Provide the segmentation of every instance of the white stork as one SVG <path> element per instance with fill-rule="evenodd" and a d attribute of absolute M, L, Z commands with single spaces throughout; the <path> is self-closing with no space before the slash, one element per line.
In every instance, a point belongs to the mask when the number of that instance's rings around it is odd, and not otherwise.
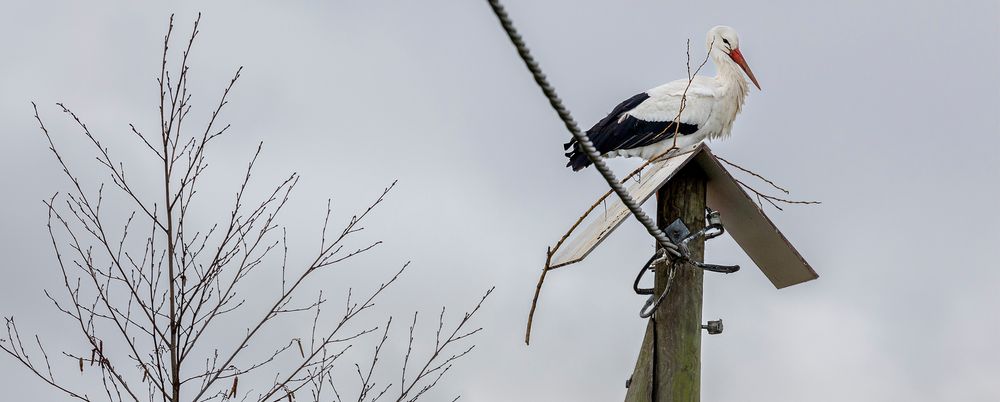
<path fill-rule="evenodd" d="M 716 26 L 707 33 L 706 46 L 718 72 L 715 77 L 695 76 L 684 94 L 689 81 L 685 79 L 676 80 L 631 97 L 614 108 L 611 113 L 593 126 L 587 133 L 597 150 L 605 157 L 624 156 L 648 159 L 658 156 L 675 145 L 674 134 L 679 133 L 675 146 L 684 147 L 708 139 L 729 137 L 735 116 L 739 113 L 749 89 L 742 72 L 746 74 L 759 90 L 760 86 L 739 49 L 739 39 L 735 30 L 727 26 Z M 570 162 L 566 165 L 578 171 L 592 164 L 574 139 L 564 145 Z M 686 96 L 685 106 L 678 119 L 682 96 Z"/>

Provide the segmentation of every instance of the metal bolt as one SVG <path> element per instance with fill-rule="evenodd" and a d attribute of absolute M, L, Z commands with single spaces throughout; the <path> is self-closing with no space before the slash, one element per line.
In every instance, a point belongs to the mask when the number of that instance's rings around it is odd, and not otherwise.
<path fill-rule="evenodd" d="M 708 321 L 707 325 L 702 325 L 701 328 L 707 330 L 710 335 L 722 334 L 723 330 L 723 323 L 721 319 L 713 321 Z"/>
<path fill-rule="evenodd" d="M 720 215 L 718 211 L 710 210 L 709 209 L 708 215 L 708 219 L 707 219 L 710 225 L 720 225 L 722 224 Z"/>

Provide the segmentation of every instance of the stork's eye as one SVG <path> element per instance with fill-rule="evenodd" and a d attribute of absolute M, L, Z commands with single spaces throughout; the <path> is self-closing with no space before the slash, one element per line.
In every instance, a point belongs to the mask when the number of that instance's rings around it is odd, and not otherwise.
<path fill-rule="evenodd" d="M 726 45 L 730 45 L 729 41 L 727 39 L 723 39 L 723 41 Z"/>

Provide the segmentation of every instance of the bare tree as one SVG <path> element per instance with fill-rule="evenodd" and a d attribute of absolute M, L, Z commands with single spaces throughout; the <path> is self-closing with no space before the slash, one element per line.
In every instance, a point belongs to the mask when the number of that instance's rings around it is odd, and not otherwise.
<path fill-rule="evenodd" d="M 131 124 L 131 131 L 158 166 L 153 177 L 132 177 L 124 165 L 69 107 L 57 104 L 95 149 L 97 160 L 110 177 L 111 186 L 91 186 L 71 168 L 33 104 L 35 116 L 55 158 L 71 185 L 69 191 L 45 201 L 49 217 L 47 226 L 62 279 L 61 292 L 44 292 L 52 304 L 79 329 L 84 348 L 51 355 L 39 336 L 23 337 L 13 316 L 6 318 L 6 334 L 0 340 L 0 349 L 45 382 L 73 399 L 123 401 L 295 400 L 296 396 L 316 401 L 377 400 L 415 401 L 428 393 L 451 368 L 453 363 L 473 350 L 468 338 L 481 330 L 468 327 L 492 289 L 455 323 L 447 324 L 444 308 L 439 314 L 434 345 L 421 359 L 413 351 L 418 314 L 410 321 L 406 355 L 392 381 L 380 380 L 381 351 L 389 338 L 391 315 L 381 327 L 357 324 L 359 315 L 372 312 L 374 304 L 409 266 L 405 263 L 380 285 L 360 297 L 348 290 L 341 311 L 327 315 L 328 297 L 305 290 L 318 273 L 345 263 L 379 245 L 380 241 L 352 245 L 365 220 L 383 201 L 395 183 L 384 189 L 366 209 L 351 217 L 339 231 L 330 228 L 331 208 L 328 200 L 318 249 L 301 268 L 290 264 L 286 229 L 277 221 L 300 177 L 294 172 L 257 201 L 248 189 L 261 148 L 259 144 L 237 184 L 232 207 L 223 214 L 223 221 L 203 228 L 191 221 L 202 178 L 207 169 L 206 150 L 231 127 L 218 121 L 243 67 L 236 71 L 202 129 L 187 128 L 192 96 L 188 91 L 189 57 L 198 32 L 199 15 L 173 69 L 171 46 L 173 15 L 164 39 L 159 79 L 159 126 L 153 136 Z M 302 320 L 307 332 L 278 342 L 260 335 L 285 316 Z M 249 304 L 239 291 L 247 292 L 247 279 L 269 274 L 280 277 L 273 292 L 252 289 L 256 299 L 275 295 L 255 312 L 259 299 Z M 56 374 L 78 370 L 104 392 L 97 396 L 72 388 Z M 351 348 L 369 338 L 376 348 L 360 362 L 342 364 Z M 113 194 L 122 198 L 132 208 L 124 217 L 117 214 L 122 208 L 101 208 Z M 137 182 L 158 182 L 162 188 L 153 196 L 137 187 Z M 237 325 L 227 319 L 238 313 L 252 318 Z"/>

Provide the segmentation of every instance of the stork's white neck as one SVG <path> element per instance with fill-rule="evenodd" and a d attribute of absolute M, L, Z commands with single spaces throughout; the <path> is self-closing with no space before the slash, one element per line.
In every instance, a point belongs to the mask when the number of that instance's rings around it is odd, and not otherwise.
<path fill-rule="evenodd" d="M 724 138 L 729 136 L 732 122 L 741 109 L 749 90 L 748 84 L 744 77 L 742 69 L 725 53 L 717 49 L 711 54 L 718 71 L 714 78 L 719 85 L 717 94 L 719 101 L 716 106 L 720 108 L 719 113 L 723 125 L 719 131 L 712 134 L 709 138 Z"/>
<path fill-rule="evenodd" d="M 712 52 L 713 61 L 717 67 L 718 72 L 715 78 L 720 85 L 720 88 L 722 97 L 734 102 L 737 113 L 742 105 L 749 90 L 748 84 L 744 77 L 743 71 L 728 55 L 721 51 L 717 50 Z"/>

